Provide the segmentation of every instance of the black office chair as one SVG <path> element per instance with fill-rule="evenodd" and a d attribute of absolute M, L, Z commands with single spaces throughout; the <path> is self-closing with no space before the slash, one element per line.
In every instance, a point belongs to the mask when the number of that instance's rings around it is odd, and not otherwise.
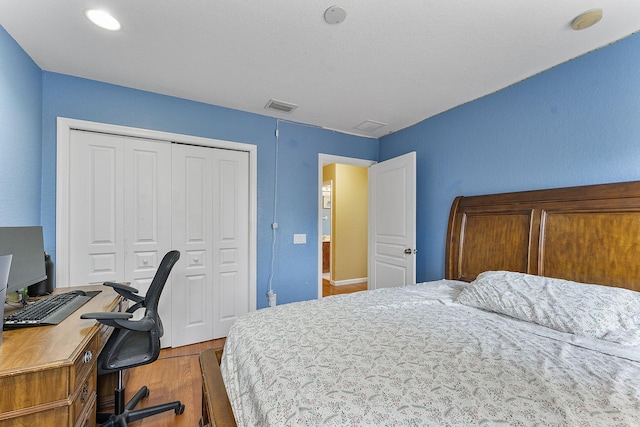
<path fill-rule="evenodd" d="M 158 358 L 160 351 L 160 338 L 163 334 L 163 328 L 158 312 L 159 299 L 172 268 L 179 258 L 181 253 L 174 250 L 167 253 L 162 260 L 147 292 L 144 297 L 137 295 L 137 289 L 118 283 L 105 283 L 106 286 L 110 286 L 120 295 L 134 303 L 126 312 L 88 313 L 81 315 L 82 319 L 95 319 L 104 324 L 115 328 L 99 357 L 97 363 L 98 375 L 118 372 L 118 384 L 115 390 L 115 410 L 113 414 L 98 413 L 97 420 L 103 426 L 127 426 L 128 423 L 173 409 L 178 416 L 184 412 L 185 405 L 177 401 L 140 409 L 134 409 L 140 400 L 149 396 L 149 389 L 144 385 L 125 406 L 124 400 L 125 390 L 123 382 L 123 369 L 152 363 Z M 136 310 L 143 307 L 145 308 L 144 316 L 138 320 L 130 320 Z"/>

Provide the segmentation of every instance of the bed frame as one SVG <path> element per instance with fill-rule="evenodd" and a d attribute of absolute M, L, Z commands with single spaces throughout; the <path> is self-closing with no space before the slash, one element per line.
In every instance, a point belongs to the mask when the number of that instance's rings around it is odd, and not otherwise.
<path fill-rule="evenodd" d="M 448 226 L 445 263 L 445 278 L 470 282 L 481 272 L 489 270 L 506 270 L 619 287 L 640 291 L 640 181 L 634 182 L 598 185 L 456 198 L 452 204 Z M 210 409 L 209 420 L 213 426 L 235 425 L 231 409 L 222 381 L 217 363 L 213 363 L 216 374 L 204 379 L 210 382 L 208 399 L 214 399 L 222 409 Z"/>
<path fill-rule="evenodd" d="M 467 281 L 471 281 L 480 273 L 487 270 L 506 270 L 625 288 L 640 291 L 640 182 L 619 183 L 470 197 L 457 197 L 452 204 L 447 235 L 445 278 Z"/>

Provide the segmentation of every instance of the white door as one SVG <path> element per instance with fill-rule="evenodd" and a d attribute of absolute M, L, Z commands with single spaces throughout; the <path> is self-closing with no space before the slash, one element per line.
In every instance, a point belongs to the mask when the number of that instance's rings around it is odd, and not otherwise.
<path fill-rule="evenodd" d="M 69 222 L 71 226 L 69 230 L 69 284 L 73 286 L 85 283 L 98 283 L 124 280 L 125 275 L 124 258 L 124 196 L 122 190 L 124 179 L 124 165 L 121 141 L 109 135 L 78 131 L 72 131 L 70 137 L 71 146 L 69 175 L 70 197 Z"/>
<path fill-rule="evenodd" d="M 213 245 L 213 221 L 212 174 L 211 165 L 214 150 L 195 146 L 175 144 L 173 148 L 173 209 L 172 214 L 173 248 L 181 252 L 181 260 L 174 268 L 176 280 L 172 295 L 175 322 L 172 326 L 174 339 L 171 345 L 179 346 L 195 342 L 213 339 L 213 315 L 210 303 L 213 297 L 212 283 L 213 275 L 212 263 Z"/>
<path fill-rule="evenodd" d="M 144 296 L 164 254 L 171 249 L 170 219 L 171 215 L 171 176 L 165 172 L 171 168 L 171 147 L 169 143 L 153 140 L 73 130 L 70 135 L 71 146 L 69 175 L 70 187 L 69 236 L 69 270 L 70 284 L 102 283 L 106 281 L 128 281 Z M 171 299 L 163 292 L 159 310 L 164 322 L 171 324 Z M 170 337 L 165 334 L 164 341 L 170 342 Z M 170 281 L 165 285 L 170 294 Z"/>
<path fill-rule="evenodd" d="M 213 202 L 218 208 L 213 211 L 218 214 L 213 224 L 215 250 L 213 254 L 214 286 L 213 312 L 214 316 L 214 338 L 226 337 L 232 325 L 238 317 L 247 313 L 251 310 L 249 287 L 249 272 L 248 267 L 249 261 L 249 153 L 240 151 L 214 150 Z"/>
<path fill-rule="evenodd" d="M 249 220 L 248 213 L 249 194 L 248 153 L 244 152 L 175 144 L 173 151 L 173 247 L 182 253 L 183 261 L 174 267 L 176 276 L 181 282 L 174 280 L 173 295 L 173 347 L 226 336 L 234 320 L 249 311 L 248 262 Z"/>
<path fill-rule="evenodd" d="M 68 170 L 69 201 L 68 220 L 59 220 L 68 230 L 68 256 L 63 258 L 64 273 L 70 278 L 64 286 L 111 281 L 128 281 L 144 295 L 164 254 L 174 248 L 181 251 L 181 259 L 174 267 L 160 302 L 160 312 L 165 328 L 162 346 L 176 346 L 225 336 L 234 320 L 240 315 L 254 309 L 250 273 L 250 153 L 243 151 L 174 144 L 164 141 L 94 132 L 69 130 L 68 165 L 62 170 Z M 172 145 L 182 160 L 173 162 Z"/>
<path fill-rule="evenodd" d="M 71 135 L 70 188 L 70 285 L 76 285 L 109 281 L 150 281 L 164 253 L 170 249 L 171 240 L 170 229 L 170 175 L 165 174 L 170 166 L 170 144 L 144 139 L 80 131 L 73 131 Z"/>
<path fill-rule="evenodd" d="M 415 249 L 416 193 L 416 153 L 412 152 L 371 166 L 369 172 L 369 289 L 400 286 L 415 283 Z"/>

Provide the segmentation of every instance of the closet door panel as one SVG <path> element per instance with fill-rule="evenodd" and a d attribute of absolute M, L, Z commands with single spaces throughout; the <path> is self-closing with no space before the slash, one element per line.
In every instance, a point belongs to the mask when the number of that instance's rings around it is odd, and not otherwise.
<path fill-rule="evenodd" d="M 212 180 L 212 157 L 215 150 L 203 147 L 174 144 L 172 161 L 173 195 L 172 211 L 173 247 L 181 252 L 183 261 L 174 266 L 174 277 L 180 277 L 180 282 L 174 282 L 172 298 L 173 302 L 173 333 L 172 346 L 178 346 L 213 339 L 213 314 L 210 307 L 213 296 L 212 287 L 212 256 L 213 248 L 212 229 L 214 209 L 211 184 Z"/>
<path fill-rule="evenodd" d="M 137 281 L 151 281 L 164 254 L 171 249 L 171 145 L 166 143 L 133 139 L 125 147 L 125 177 L 127 184 L 125 188 L 125 238 L 127 272 L 131 274 L 130 278 Z"/>
<path fill-rule="evenodd" d="M 124 145 L 124 175 L 125 179 L 124 192 L 124 210 L 125 214 L 124 229 L 126 279 L 144 295 L 147 291 L 165 253 L 171 250 L 171 144 L 167 142 L 122 137 Z M 164 324 L 171 325 L 171 299 L 172 275 L 166 284 L 159 303 L 159 312 Z M 167 330 L 162 338 L 162 346 L 171 345 L 171 331 Z M 141 309 L 135 316 L 141 317 L 143 313 Z"/>
<path fill-rule="evenodd" d="M 124 215 L 121 209 L 123 205 L 123 194 L 121 190 L 124 182 L 123 175 L 123 153 L 122 142 L 108 135 L 87 132 L 75 131 L 71 133 L 70 172 L 69 183 L 70 187 L 69 234 L 70 249 L 69 266 L 69 286 L 124 280 L 125 275 L 124 262 Z"/>
<path fill-rule="evenodd" d="M 124 281 L 139 289 L 141 296 L 145 294 L 164 254 L 171 249 L 171 144 L 167 142 L 93 132 L 73 131 L 71 135 L 70 164 L 70 285 L 76 285 L 109 281 Z M 160 313 L 165 323 L 171 324 L 171 300 L 163 294 L 160 303 Z M 165 287 L 170 293 L 171 285 L 169 281 Z M 163 339 L 170 343 L 170 335 Z"/>
<path fill-rule="evenodd" d="M 216 250 L 213 257 L 214 273 L 214 301 L 215 329 L 214 334 L 216 338 L 226 336 L 235 319 L 249 311 L 249 289 L 248 285 L 249 241 L 249 155 L 245 152 L 222 150 L 214 150 L 214 206 L 218 206 L 218 216 L 213 229 Z"/>

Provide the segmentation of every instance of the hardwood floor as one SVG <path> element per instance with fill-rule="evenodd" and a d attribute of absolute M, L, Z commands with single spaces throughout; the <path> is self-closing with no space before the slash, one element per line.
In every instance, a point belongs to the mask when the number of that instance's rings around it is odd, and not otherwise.
<path fill-rule="evenodd" d="M 224 338 L 176 348 L 163 349 L 157 361 L 150 364 L 130 369 L 128 381 L 126 385 L 126 401 L 143 385 L 147 385 L 151 394 L 139 404 L 138 408 L 179 400 L 186 406 L 183 414 L 177 416 L 172 410 L 140 421 L 129 423 L 130 427 L 198 427 L 202 412 L 202 381 L 199 360 L 199 354 L 206 349 L 224 347 Z"/>
<path fill-rule="evenodd" d="M 343 285 L 337 286 L 331 285 L 329 281 L 323 278 L 322 282 L 323 286 L 323 297 L 334 295 L 349 293 L 358 292 L 358 291 L 367 290 L 367 282 L 360 283 L 347 285 Z"/>

